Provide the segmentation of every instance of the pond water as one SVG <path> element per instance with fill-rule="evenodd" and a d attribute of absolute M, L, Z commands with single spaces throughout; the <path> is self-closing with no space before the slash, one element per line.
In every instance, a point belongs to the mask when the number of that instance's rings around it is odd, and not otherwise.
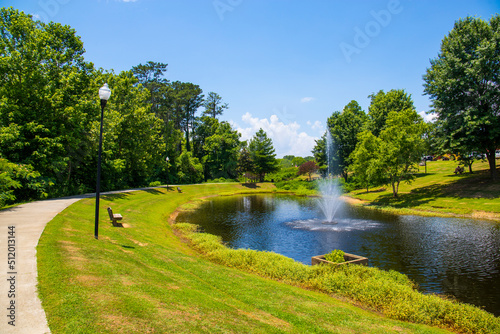
<path fill-rule="evenodd" d="M 500 316 L 500 223 L 467 219 L 402 216 L 387 214 L 364 208 L 350 206 L 344 203 L 337 212 L 334 224 L 324 223 L 316 204 L 317 199 L 283 195 L 246 195 L 244 196 L 218 197 L 207 201 L 197 210 L 180 214 L 177 220 L 200 225 L 205 232 L 220 236 L 229 247 L 271 251 L 284 255 L 306 264 L 310 264 L 312 256 L 324 254 L 336 249 L 370 258 L 370 265 L 387 270 L 392 269 L 404 273 L 416 282 L 423 293 L 437 293 L 452 296 L 461 301 L 479 306 L 496 315 Z"/>

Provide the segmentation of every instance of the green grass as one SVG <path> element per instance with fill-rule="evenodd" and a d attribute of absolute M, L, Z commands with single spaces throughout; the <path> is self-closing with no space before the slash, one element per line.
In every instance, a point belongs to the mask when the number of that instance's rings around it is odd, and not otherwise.
<path fill-rule="evenodd" d="M 487 162 L 476 161 L 473 165 L 473 174 L 467 172 L 461 175 L 456 175 L 452 172 L 458 164 L 454 161 L 432 161 L 427 163 L 427 173 L 424 173 L 424 167 L 420 166 L 420 171 L 415 181 L 410 184 L 401 183 L 397 199 L 392 197 L 392 187 L 371 189 L 367 194 L 366 190 L 357 190 L 345 195 L 362 200 L 365 204 L 403 214 L 410 213 L 415 213 L 423 215 L 440 215 L 447 216 L 451 215 L 468 217 L 493 219 L 500 220 L 500 180 L 493 182 L 490 177 Z"/>
<path fill-rule="evenodd" d="M 94 199 L 84 199 L 74 204 L 55 217 L 46 227 L 37 247 L 39 292 L 52 333 L 294 333 L 441 333 L 445 330 L 391 319 L 356 307 L 350 303 L 333 298 L 327 294 L 309 290 L 279 282 L 282 268 L 276 269 L 276 281 L 213 262 L 204 258 L 172 230 L 169 220 L 177 208 L 185 203 L 216 194 L 227 194 L 254 191 L 273 191 L 271 184 L 261 184 L 252 189 L 233 184 L 183 186 L 183 194 L 172 190 L 158 189 L 103 196 L 101 203 L 99 240 L 94 240 Z M 121 213 L 126 228 L 116 228 L 111 226 L 105 209 L 109 205 L 115 213 Z M 180 225 L 181 229 L 187 233 L 193 228 L 188 225 Z M 292 266 L 302 265 L 287 259 Z"/>

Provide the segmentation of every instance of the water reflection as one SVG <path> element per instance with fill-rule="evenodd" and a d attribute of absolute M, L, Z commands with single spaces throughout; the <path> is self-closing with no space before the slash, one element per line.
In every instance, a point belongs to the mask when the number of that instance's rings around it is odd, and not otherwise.
<path fill-rule="evenodd" d="M 485 307 L 490 312 L 500 316 L 500 224 L 486 221 L 388 215 L 377 211 L 343 205 L 333 224 L 324 224 L 313 199 L 279 195 L 253 195 L 216 198 L 209 201 L 198 210 L 181 214 L 177 219 L 200 225 L 208 233 L 220 235 L 229 247 L 273 251 L 309 265 L 312 256 L 326 253 L 334 249 L 341 249 L 347 252 L 368 257 L 371 265 L 386 269 L 392 269 L 405 273 L 418 283 L 422 291 L 452 295 L 462 301 Z"/>

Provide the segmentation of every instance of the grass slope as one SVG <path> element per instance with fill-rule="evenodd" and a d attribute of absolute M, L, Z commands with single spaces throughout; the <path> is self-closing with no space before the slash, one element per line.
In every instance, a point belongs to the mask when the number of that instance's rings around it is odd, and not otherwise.
<path fill-rule="evenodd" d="M 458 163 L 454 161 L 429 161 L 427 165 L 427 173 L 424 173 L 424 167 L 420 166 L 420 171 L 415 181 L 410 184 L 401 183 L 398 198 L 393 198 L 391 187 L 370 190 L 367 194 L 365 190 L 358 190 L 347 194 L 348 196 L 362 200 L 365 204 L 402 213 L 413 213 L 433 215 L 454 215 L 477 218 L 484 218 L 500 220 L 500 180 L 494 182 L 490 179 L 488 166 L 487 162 L 474 162 L 473 167 L 473 175 L 467 172 L 461 175 L 455 175 L 453 172 Z"/>
<path fill-rule="evenodd" d="M 39 292 L 52 333 L 311 333 L 443 333 L 443 330 L 389 319 L 353 306 L 324 294 L 295 287 L 213 263 L 201 257 L 174 234 L 168 222 L 169 217 L 180 205 L 206 196 L 254 191 L 270 191 L 271 185 L 262 185 L 252 190 L 236 184 L 184 185 L 182 194 L 165 188 L 102 196 L 99 240 L 94 240 L 94 199 L 86 199 L 72 205 L 48 223 L 37 247 Z M 105 209 L 108 205 L 124 216 L 123 222 L 128 228 L 112 228 Z"/>

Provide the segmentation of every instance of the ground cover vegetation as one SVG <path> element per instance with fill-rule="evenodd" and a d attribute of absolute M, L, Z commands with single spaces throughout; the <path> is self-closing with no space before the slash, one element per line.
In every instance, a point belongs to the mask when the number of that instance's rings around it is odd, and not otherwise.
<path fill-rule="evenodd" d="M 106 82 L 113 92 L 105 108 L 102 162 L 102 191 L 169 183 L 196 183 L 212 179 L 236 179 L 245 174 L 248 180 L 264 179 L 267 173 L 276 170 L 277 162 L 271 139 L 261 130 L 247 143 L 240 140 L 240 134 L 227 122 L 218 119 L 229 107 L 217 93 L 211 91 L 205 96 L 201 87 L 193 83 L 167 80 L 167 64 L 149 61 L 117 74 L 110 70 L 96 69 L 92 63 L 85 61 L 83 43 L 74 30 L 68 26 L 34 20 L 31 16 L 12 8 L 0 8 L 0 75 L 2 82 L 0 90 L 0 207 L 16 202 L 89 192 L 95 189 L 100 108 L 97 91 Z"/>
<path fill-rule="evenodd" d="M 191 231 L 189 227 L 178 225 L 175 231 L 169 222 L 180 205 L 186 210 L 195 209 L 203 198 L 217 194 L 227 195 L 252 192 L 271 192 L 276 190 L 271 183 L 247 184 L 220 184 L 184 185 L 182 194 L 166 187 L 119 194 L 103 195 L 102 206 L 111 206 L 114 212 L 122 214 L 125 228 L 112 227 L 105 211 L 101 209 L 99 241 L 93 238 L 94 199 L 84 199 L 69 207 L 48 223 L 37 247 L 38 265 L 39 293 L 52 333 L 207 333 L 342 333 L 346 332 L 375 333 L 446 333 L 441 329 L 391 319 L 355 306 L 351 303 L 334 298 L 324 293 L 278 282 L 288 280 L 294 267 L 307 267 L 271 253 L 250 252 L 265 260 L 269 269 L 275 268 L 274 280 L 209 261 L 179 237 L 179 230 Z M 247 267 L 252 267 L 251 262 L 243 262 Z M 212 238 L 201 234 L 198 238 Z M 403 276 L 394 274 L 401 280 L 405 280 Z"/>

